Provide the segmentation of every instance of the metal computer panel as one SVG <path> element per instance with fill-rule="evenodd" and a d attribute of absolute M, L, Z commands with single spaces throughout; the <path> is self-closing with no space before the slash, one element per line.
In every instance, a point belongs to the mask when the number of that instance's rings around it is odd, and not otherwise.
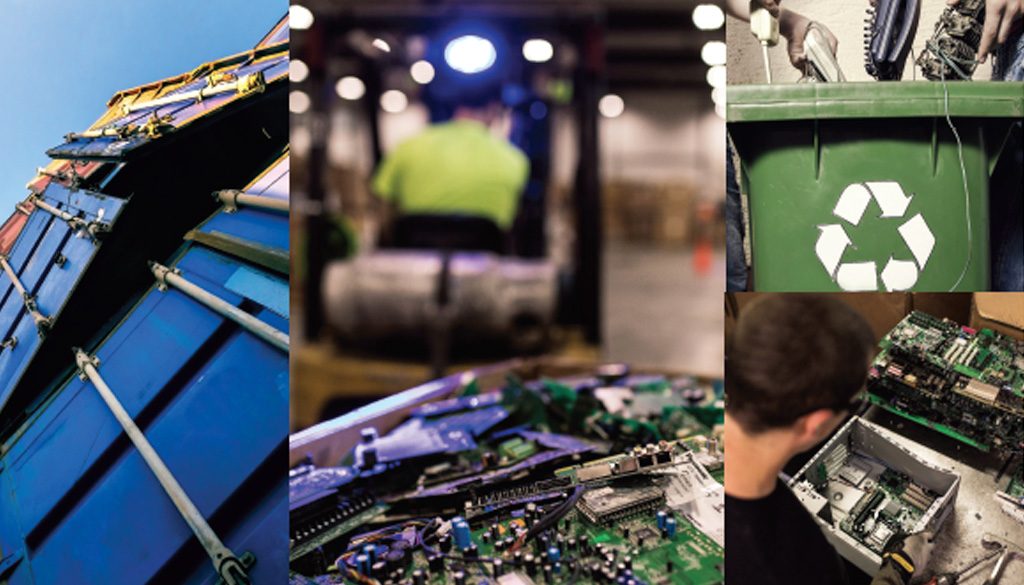
<path fill-rule="evenodd" d="M 893 441 L 876 425 L 855 416 L 835 434 L 788 483 L 798 498 L 813 515 L 828 539 L 841 555 L 866 572 L 873 574 L 882 563 L 882 552 L 888 544 L 903 535 L 940 528 L 953 509 L 960 482 L 958 475 L 927 462 L 907 448 Z"/>

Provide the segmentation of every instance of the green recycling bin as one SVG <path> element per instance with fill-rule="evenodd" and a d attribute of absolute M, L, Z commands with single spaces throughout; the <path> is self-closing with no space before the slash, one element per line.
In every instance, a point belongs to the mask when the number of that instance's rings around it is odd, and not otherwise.
<path fill-rule="evenodd" d="M 727 125 L 740 161 L 743 186 L 749 197 L 753 289 L 767 291 L 949 291 L 972 291 L 989 289 L 989 177 L 1007 141 L 1012 123 L 1024 117 L 1024 83 L 998 82 L 871 82 L 830 84 L 819 83 L 728 87 Z"/>

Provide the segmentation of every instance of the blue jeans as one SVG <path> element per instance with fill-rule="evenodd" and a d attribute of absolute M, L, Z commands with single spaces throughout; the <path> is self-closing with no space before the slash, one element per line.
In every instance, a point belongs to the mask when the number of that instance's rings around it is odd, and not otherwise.
<path fill-rule="evenodd" d="M 1008 159 L 1001 162 L 993 177 L 992 192 L 992 291 L 1024 291 L 1024 218 L 1024 197 L 1021 193 L 1021 169 L 1024 164 L 1024 154 L 1021 122 L 1017 121 L 1011 137 L 1003 156 Z M 997 50 L 993 71 L 994 80 L 1024 81 L 1024 34 L 1011 38 Z"/>
<path fill-rule="evenodd" d="M 993 79 L 1007 81 L 1024 81 L 1024 34 L 1019 34 L 1015 37 L 1011 36 L 1006 43 L 999 47 L 995 54 L 996 58 L 993 68 Z"/>
<path fill-rule="evenodd" d="M 731 144 L 727 139 L 726 169 L 727 173 L 726 191 L 726 240 L 727 262 L 727 292 L 746 291 L 748 277 L 743 244 L 743 236 L 744 232 L 740 191 L 733 163 L 734 159 Z"/>

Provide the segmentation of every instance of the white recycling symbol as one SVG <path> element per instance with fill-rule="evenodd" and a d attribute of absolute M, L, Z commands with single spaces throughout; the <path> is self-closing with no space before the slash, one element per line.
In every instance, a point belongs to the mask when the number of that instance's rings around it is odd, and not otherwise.
<path fill-rule="evenodd" d="M 820 233 L 815 246 L 816 254 L 833 281 L 844 291 L 876 291 L 879 287 L 879 280 L 886 291 L 903 291 L 913 287 L 926 264 L 934 247 L 936 240 L 922 215 L 918 213 L 898 227 L 898 231 L 913 255 L 913 260 L 902 260 L 894 258 L 892 253 L 879 274 L 876 261 L 852 262 L 841 262 L 847 247 L 853 244 L 841 223 L 818 225 Z M 873 198 L 881 210 L 880 218 L 903 218 L 913 196 L 907 196 L 899 183 L 890 181 L 852 183 L 843 190 L 833 211 L 834 215 L 854 226 L 859 224 L 870 202 Z"/>

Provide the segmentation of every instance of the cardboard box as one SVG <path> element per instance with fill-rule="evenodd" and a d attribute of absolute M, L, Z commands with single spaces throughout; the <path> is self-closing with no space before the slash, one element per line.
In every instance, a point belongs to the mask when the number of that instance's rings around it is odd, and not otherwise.
<path fill-rule="evenodd" d="M 1024 293 L 1007 293 L 981 292 L 974 295 L 971 311 L 970 326 L 975 329 L 988 328 L 1013 338 L 1024 339 Z"/>

